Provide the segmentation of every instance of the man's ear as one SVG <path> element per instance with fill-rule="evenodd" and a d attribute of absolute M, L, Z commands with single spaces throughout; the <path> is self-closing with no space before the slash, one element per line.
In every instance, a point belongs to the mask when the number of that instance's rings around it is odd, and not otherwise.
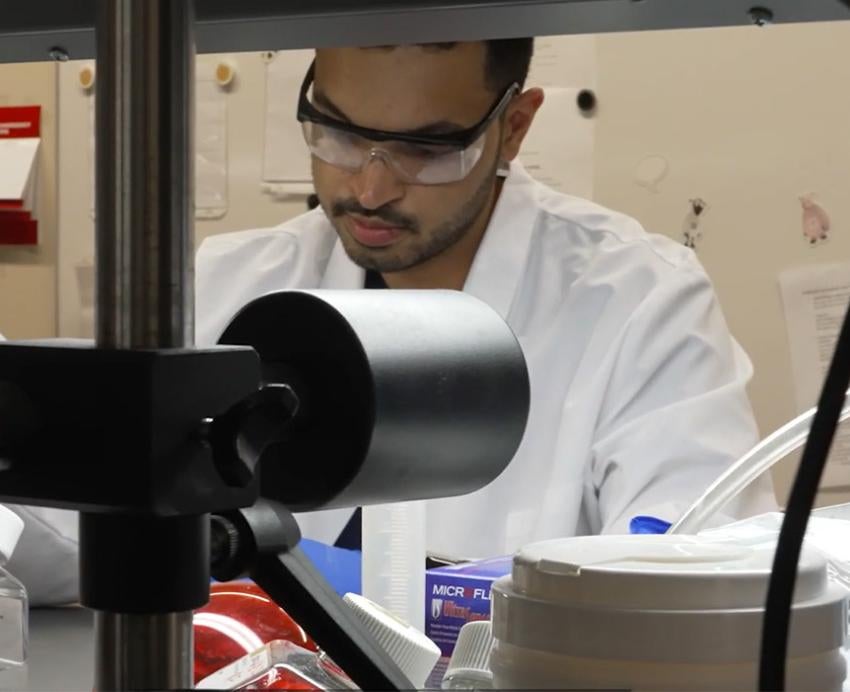
<path fill-rule="evenodd" d="M 544 89 L 535 87 L 527 90 L 515 98 L 506 111 L 503 130 L 502 151 L 502 160 L 511 161 L 518 155 L 522 143 L 530 127 L 538 110 L 542 106 L 544 99 Z"/>

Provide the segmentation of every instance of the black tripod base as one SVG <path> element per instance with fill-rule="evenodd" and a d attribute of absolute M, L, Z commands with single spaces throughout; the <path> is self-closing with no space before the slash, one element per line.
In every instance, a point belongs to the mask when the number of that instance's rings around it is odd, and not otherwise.
<path fill-rule="evenodd" d="M 366 690 L 412 689 L 413 685 L 327 582 L 297 545 L 300 540 L 300 533 L 294 518 L 286 508 L 270 500 L 261 499 L 254 507 L 213 516 L 213 575 L 216 579 L 229 580 L 246 573 L 280 605 L 347 674 L 359 688 Z"/>

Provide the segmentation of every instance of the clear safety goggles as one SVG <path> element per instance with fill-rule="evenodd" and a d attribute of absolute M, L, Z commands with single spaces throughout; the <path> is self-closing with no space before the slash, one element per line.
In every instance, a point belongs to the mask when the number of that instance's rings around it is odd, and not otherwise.
<path fill-rule="evenodd" d="M 481 158 L 485 146 L 487 129 L 501 114 L 520 87 L 515 83 L 508 87 L 481 121 L 472 127 L 443 135 L 423 135 L 401 132 L 391 132 L 362 127 L 336 119 L 317 110 L 308 96 L 314 75 L 314 65 L 310 66 L 302 85 L 299 100 L 297 118 L 301 123 L 305 140 L 312 154 L 328 164 L 356 173 L 372 161 L 379 159 L 392 169 L 399 179 L 407 183 L 427 185 L 445 184 L 462 180 L 469 174 Z"/>

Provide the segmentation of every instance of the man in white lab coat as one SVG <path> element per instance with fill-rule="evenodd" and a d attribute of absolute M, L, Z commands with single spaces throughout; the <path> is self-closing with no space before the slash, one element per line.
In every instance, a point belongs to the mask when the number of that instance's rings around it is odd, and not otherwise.
<path fill-rule="evenodd" d="M 523 89 L 532 49 L 531 40 L 320 50 L 305 80 L 298 112 L 313 159 L 313 177 L 322 207 L 275 228 L 212 236 L 200 248 L 197 260 L 197 343 L 213 344 L 241 306 L 266 292 L 291 288 L 436 288 L 464 290 L 492 305 L 516 332 L 529 363 L 532 403 L 524 441 L 507 470 L 489 486 L 469 496 L 428 502 L 428 551 L 459 558 L 506 554 L 533 540 L 606 531 L 627 532 L 630 518 L 641 513 L 674 520 L 726 466 L 758 440 L 745 386 L 752 372 L 748 358 L 730 336 L 708 278 L 691 251 L 664 238 L 647 234 L 636 221 L 584 200 L 559 194 L 534 181 L 516 160 L 521 143 L 544 99 L 541 89 Z M 352 515 L 349 509 L 300 517 L 307 536 L 333 542 Z M 770 483 L 764 480 L 726 512 L 729 516 L 774 508 Z M 33 573 L 38 561 L 28 554 L 17 563 L 32 589 L 46 575 Z M 42 601 L 67 588 L 67 582 L 51 591 L 47 584 L 38 593 Z M 73 540 L 59 531 L 64 555 Z"/>
<path fill-rule="evenodd" d="M 539 88 L 522 89 L 533 47 L 530 39 L 437 45 L 320 50 L 305 80 L 297 113 L 313 156 L 313 178 L 322 207 L 278 227 L 211 237 L 200 248 L 197 267 L 198 343 L 213 343 L 243 304 L 269 291 L 291 288 L 355 289 L 383 284 L 390 288 L 462 289 L 492 305 L 515 331 L 524 349 L 530 372 L 532 403 L 525 439 L 507 470 L 493 484 L 469 496 L 428 502 L 428 549 L 443 556 L 478 557 L 507 553 L 532 540 L 627 529 L 631 517 L 643 513 L 673 520 L 733 460 L 755 443 L 758 437 L 744 387 L 752 372 L 748 359 L 729 334 L 709 280 L 691 251 L 666 239 L 646 234 L 636 221 L 586 201 L 559 194 L 534 181 L 515 159 L 544 96 Z M 301 517 L 306 534 L 332 542 L 351 513 L 340 511 Z M 774 507 L 770 484 L 764 481 L 729 513 L 750 512 Z"/>

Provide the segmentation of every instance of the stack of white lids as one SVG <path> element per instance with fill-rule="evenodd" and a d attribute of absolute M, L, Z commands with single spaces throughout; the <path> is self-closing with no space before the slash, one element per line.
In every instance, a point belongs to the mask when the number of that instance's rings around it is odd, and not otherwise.
<path fill-rule="evenodd" d="M 658 535 L 620 536 L 609 535 L 561 539 L 529 545 L 515 556 L 512 574 L 495 582 L 492 592 L 493 630 L 496 640 L 524 648 L 572 656 L 681 663 L 716 663 L 754 660 L 759 653 L 763 609 L 773 561 L 774 545 L 752 546 L 728 543 L 698 536 Z M 846 622 L 846 592 L 828 581 L 825 559 L 817 552 L 804 549 L 800 560 L 794 600 L 794 613 L 789 645 L 789 656 L 805 656 L 837 648 L 843 644 Z"/>

